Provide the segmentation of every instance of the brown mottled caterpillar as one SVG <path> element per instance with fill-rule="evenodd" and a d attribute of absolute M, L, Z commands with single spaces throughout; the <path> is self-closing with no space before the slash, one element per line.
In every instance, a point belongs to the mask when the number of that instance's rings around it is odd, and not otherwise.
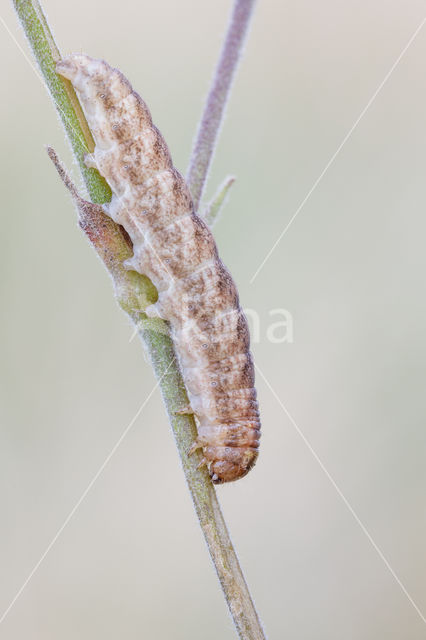
<path fill-rule="evenodd" d="M 214 239 L 206 224 L 195 214 L 191 196 L 183 178 L 173 166 L 167 145 L 152 121 L 148 108 L 123 75 L 103 61 L 79 54 L 73 54 L 57 64 L 57 71 L 72 82 L 79 95 L 95 141 L 95 151 L 86 160 L 88 166 L 96 167 L 114 192 L 111 203 L 105 207 L 106 213 L 125 228 L 133 243 L 134 255 L 126 266 L 148 276 L 159 291 L 158 301 L 146 309 L 147 315 L 161 317 L 169 322 L 190 400 L 190 405 L 180 413 L 194 413 L 198 420 L 198 437 L 190 452 L 203 447 L 203 463 L 207 464 L 214 483 L 232 481 L 245 475 L 255 463 L 258 454 L 260 423 L 254 383 L 254 369 L 249 348 L 249 332 L 245 317 L 241 309 L 235 284 L 219 257 Z"/>

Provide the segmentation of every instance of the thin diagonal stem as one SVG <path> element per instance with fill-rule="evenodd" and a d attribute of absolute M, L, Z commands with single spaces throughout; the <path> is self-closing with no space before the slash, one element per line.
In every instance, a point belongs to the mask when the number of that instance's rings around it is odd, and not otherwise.
<path fill-rule="evenodd" d="M 94 144 L 91 133 L 74 90 L 70 82 L 56 74 L 55 65 L 60 55 L 38 0 L 13 0 L 13 3 L 46 84 L 63 124 L 92 201 L 102 203 L 109 201 L 111 197 L 111 190 L 105 181 L 96 170 L 87 168 L 84 162 L 84 155 L 93 150 Z"/>
<path fill-rule="evenodd" d="M 236 180 L 233 176 L 228 176 L 220 186 L 212 200 L 206 207 L 202 214 L 203 220 L 212 228 L 216 222 L 227 198 L 229 190 Z"/>
<path fill-rule="evenodd" d="M 225 107 L 229 97 L 232 84 L 244 44 L 254 6 L 256 0 L 235 0 L 220 57 L 214 75 L 194 144 L 186 179 L 194 201 L 195 209 L 198 210 L 211 162 L 223 119 Z"/>
<path fill-rule="evenodd" d="M 146 305 L 155 299 L 155 290 L 147 278 L 135 272 L 125 270 L 122 262 L 133 253 L 128 241 L 119 226 L 103 213 L 102 208 L 79 198 L 60 165 L 53 151 L 49 149 L 49 155 L 55 162 L 61 175 L 77 201 L 80 218 L 80 224 L 111 275 L 119 304 L 128 314 L 137 327 L 154 369 L 177 444 L 185 476 L 206 541 L 230 611 L 240 638 L 244 640 L 264 640 L 264 634 L 222 515 L 214 487 L 205 467 L 197 469 L 202 455 L 197 451 L 190 458 L 187 452 L 198 434 L 193 416 L 178 415 L 177 411 L 188 405 L 188 398 L 178 365 L 173 343 L 168 332 L 166 322 L 147 319 L 143 311 Z M 84 155 L 93 144 L 85 118 L 72 87 L 55 73 L 55 63 L 59 53 L 38 0 L 12 0 L 56 107 L 61 117 L 93 202 L 104 203 L 110 200 L 111 190 L 95 169 L 88 170 L 84 164 Z M 252 5 L 252 2 L 236 2 L 243 5 Z M 188 602 L 188 612 L 192 608 Z"/>

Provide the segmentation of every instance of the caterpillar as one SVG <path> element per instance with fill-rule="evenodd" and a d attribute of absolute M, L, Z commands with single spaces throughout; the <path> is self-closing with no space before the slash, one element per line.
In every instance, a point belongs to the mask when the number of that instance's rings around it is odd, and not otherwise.
<path fill-rule="evenodd" d="M 257 460 L 260 434 L 260 419 L 254 384 L 254 367 L 249 348 L 249 332 L 246 319 L 241 309 L 235 284 L 219 257 L 215 241 L 207 225 L 196 215 L 189 190 L 183 178 L 173 165 L 167 145 L 152 120 L 148 107 L 121 72 L 106 63 L 83 54 L 72 54 L 57 63 L 57 72 L 71 81 L 79 96 L 95 141 L 95 150 L 85 158 L 87 166 L 96 168 L 109 184 L 113 194 L 111 202 L 104 207 L 107 214 L 127 231 L 133 245 L 134 254 L 125 266 L 149 277 L 158 290 L 158 301 L 146 309 L 148 317 L 160 317 L 168 321 L 191 404 L 179 413 L 194 413 L 197 419 L 198 436 L 189 453 L 202 447 L 203 459 L 215 484 L 232 481 L 245 476 Z"/>

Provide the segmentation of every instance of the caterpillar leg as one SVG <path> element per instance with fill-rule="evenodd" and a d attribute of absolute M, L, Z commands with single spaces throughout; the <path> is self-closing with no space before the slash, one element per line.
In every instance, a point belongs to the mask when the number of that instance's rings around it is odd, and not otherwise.
<path fill-rule="evenodd" d="M 208 464 L 208 463 L 207 459 L 203 457 L 199 464 L 197 465 L 197 469 L 201 469 L 203 466 Z"/>
<path fill-rule="evenodd" d="M 191 456 L 196 450 L 204 447 L 205 446 L 202 441 L 198 438 L 197 438 L 192 445 L 188 452 L 188 456 Z"/>
<path fill-rule="evenodd" d="M 89 153 L 88 153 L 84 155 L 84 162 L 87 168 L 92 168 L 97 169 L 97 166 L 95 158 L 93 154 Z"/>
<path fill-rule="evenodd" d="M 145 308 L 145 311 L 146 315 L 150 318 L 161 318 L 160 312 L 157 303 L 152 304 Z"/>
<path fill-rule="evenodd" d="M 123 266 L 126 270 L 131 271 L 136 271 L 138 266 L 137 262 L 134 258 L 134 256 L 123 261 Z"/>
<path fill-rule="evenodd" d="M 190 403 L 179 410 L 175 412 L 175 414 L 180 415 L 193 415 L 194 413 L 193 409 L 191 408 Z"/>

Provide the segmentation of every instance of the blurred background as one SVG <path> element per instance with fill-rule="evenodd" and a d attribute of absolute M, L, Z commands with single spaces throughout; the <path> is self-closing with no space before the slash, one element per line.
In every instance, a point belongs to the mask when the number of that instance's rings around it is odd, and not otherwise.
<path fill-rule="evenodd" d="M 228 173 L 238 177 L 215 233 L 222 257 L 238 283 L 242 304 L 258 313 L 261 339 L 252 347 L 257 365 L 357 515 L 357 521 L 264 380 L 257 375 L 264 435 L 258 465 L 243 481 L 217 488 L 231 533 L 269 638 L 311 640 L 425 639 L 426 587 L 425 287 L 426 175 L 426 25 L 418 34 L 252 284 L 253 275 L 424 18 L 424 1 L 259 1 L 245 53 L 235 84 L 205 197 L 210 196 Z M 154 385 L 153 375 L 126 317 L 116 306 L 107 274 L 78 228 L 72 203 L 45 154 L 44 143 L 51 143 L 70 167 L 71 156 L 46 91 L 4 26 L 0 24 L 3 89 L 0 106 L 2 197 L 1 306 L 0 567 L 0 615 L 8 606 Z M 194 514 L 160 396 L 157 391 L 10 611 L 0 628 L 2 639 L 132 638 L 230 640 L 236 637 Z M 180 170 L 185 172 L 195 131 L 232 2 L 184 0 L 58 3 L 43 1 L 61 51 L 83 51 L 119 67 L 147 102 Z M 285 309 L 293 320 L 293 340 L 272 344 L 266 337 L 273 309 Z M 0 15 L 27 56 L 31 56 L 10 4 L 4 1 Z M 415 608 L 361 527 L 365 527 L 420 611 Z"/>

